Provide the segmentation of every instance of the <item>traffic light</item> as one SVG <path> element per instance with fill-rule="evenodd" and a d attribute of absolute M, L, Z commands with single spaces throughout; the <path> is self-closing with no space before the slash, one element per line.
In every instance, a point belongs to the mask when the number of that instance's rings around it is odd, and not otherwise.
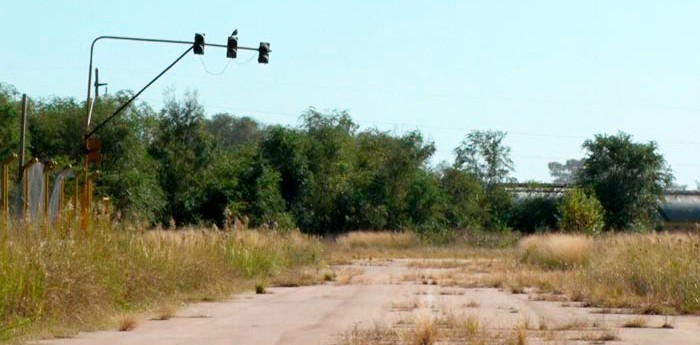
<path fill-rule="evenodd" d="M 204 34 L 200 34 L 196 33 L 195 35 L 193 47 L 194 54 L 201 55 L 205 54 L 204 53 L 204 47 L 205 45 Z"/>
<path fill-rule="evenodd" d="M 258 62 L 261 63 L 267 64 L 269 61 L 270 44 L 267 42 L 260 42 L 260 45 L 258 50 L 259 52 Z"/>
<path fill-rule="evenodd" d="M 238 44 L 237 37 L 236 37 L 232 35 L 228 37 L 227 49 L 227 53 L 226 54 L 227 58 L 236 58 L 237 56 L 237 52 Z"/>

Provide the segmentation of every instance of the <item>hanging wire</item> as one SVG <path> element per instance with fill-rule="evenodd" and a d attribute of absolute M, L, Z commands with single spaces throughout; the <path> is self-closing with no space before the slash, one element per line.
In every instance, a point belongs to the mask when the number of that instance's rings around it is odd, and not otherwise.
<path fill-rule="evenodd" d="M 227 63 L 224 67 L 220 72 L 211 72 L 207 67 L 202 57 L 200 55 L 199 59 L 206 73 L 210 75 L 220 75 L 224 74 L 230 64 L 231 60 L 229 59 Z"/>
<path fill-rule="evenodd" d="M 256 56 L 257 55 L 251 55 L 251 57 L 247 60 L 244 62 L 239 62 L 237 61 L 235 62 L 239 65 L 245 65 L 249 64 L 253 61 Z"/>

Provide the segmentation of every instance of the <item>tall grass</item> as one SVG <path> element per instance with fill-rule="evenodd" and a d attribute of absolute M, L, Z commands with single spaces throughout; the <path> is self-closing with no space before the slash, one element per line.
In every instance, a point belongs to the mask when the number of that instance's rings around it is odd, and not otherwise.
<path fill-rule="evenodd" d="M 533 270 L 521 270 L 512 276 L 520 277 L 523 285 L 549 286 L 552 290 L 565 291 L 576 299 L 584 299 L 596 305 L 608 307 L 633 307 L 649 313 L 664 313 L 668 312 L 691 313 L 700 313 L 700 235 L 663 233 L 659 234 L 615 234 L 593 238 L 580 235 L 567 235 L 555 234 L 530 236 L 520 242 L 518 248 L 519 261 L 529 264 Z M 561 270 L 555 275 L 545 272 L 538 273 L 536 269 Z M 517 281 L 516 277 L 511 277 L 510 281 Z M 550 280 L 544 285 L 542 279 Z M 555 276 L 560 278 L 551 281 Z"/>
<path fill-rule="evenodd" d="M 648 312 L 657 313 L 670 309 L 683 313 L 700 313 L 700 236 L 679 234 L 655 234 L 653 235 L 620 235 L 600 240 L 588 266 L 581 272 L 579 285 L 582 294 L 589 296 L 592 302 L 614 306 L 639 306 Z"/>
<path fill-rule="evenodd" d="M 528 263 L 537 265 L 547 269 L 554 269 L 576 267 L 583 266 L 590 258 L 593 247 L 593 240 L 590 236 L 578 235 L 552 234 L 546 235 L 535 235 L 524 238 L 518 243 L 518 250 L 521 261 Z"/>
<path fill-rule="evenodd" d="M 86 236 L 58 235 L 48 230 L 48 234 L 29 227 L 0 232 L 0 340 L 12 338 L 33 332 L 40 328 L 49 329 L 56 325 L 73 329 L 91 329 L 105 326 L 109 317 L 123 312 L 146 309 L 168 300 L 185 300 L 210 299 L 224 296 L 237 289 L 252 286 L 254 280 L 267 278 L 281 272 L 303 266 L 315 266 L 320 264 L 323 249 L 320 241 L 294 231 L 286 233 L 247 231 L 228 233 L 206 230 L 164 231 L 144 231 L 140 229 L 117 228 L 102 222 Z"/>

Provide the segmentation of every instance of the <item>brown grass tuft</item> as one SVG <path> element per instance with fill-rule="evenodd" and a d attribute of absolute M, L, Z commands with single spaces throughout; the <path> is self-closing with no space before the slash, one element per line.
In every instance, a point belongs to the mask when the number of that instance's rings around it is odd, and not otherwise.
<path fill-rule="evenodd" d="M 164 303 L 159 306 L 155 311 L 155 315 L 154 319 L 157 320 L 162 320 L 162 321 L 171 319 L 172 318 L 176 315 L 177 310 L 176 306 L 170 303 Z"/>
<path fill-rule="evenodd" d="M 364 273 L 364 269 L 356 267 L 344 267 L 346 268 L 341 268 L 334 272 L 336 277 L 335 281 L 337 285 L 348 285 L 354 283 L 354 278 L 363 274 Z"/>
<path fill-rule="evenodd" d="M 435 321 L 434 317 L 430 314 L 422 314 L 416 317 L 415 322 L 415 326 L 412 339 L 412 344 L 417 345 L 433 345 L 437 339 L 438 333 L 438 328 Z"/>
<path fill-rule="evenodd" d="M 116 318 L 117 324 L 117 330 L 122 332 L 127 331 L 132 331 L 140 325 L 141 320 L 139 315 L 132 313 L 126 313 L 120 315 Z"/>
<path fill-rule="evenodd" d="M 535 235 L 529 236 L 521 240 L 518 245 L 519 258 L 523 262 L 535 265 L 547 269 L 557 269 L 578 267 L 582 266 L 589 260 L 593 247 L 593 241 L 592 237 L 581 235 L 557 234 L 550 234 L 546 235 Z"/>

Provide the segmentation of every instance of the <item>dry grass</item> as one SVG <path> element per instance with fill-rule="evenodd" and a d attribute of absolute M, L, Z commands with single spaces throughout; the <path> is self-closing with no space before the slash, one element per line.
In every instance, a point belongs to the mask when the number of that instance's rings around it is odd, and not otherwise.
<path fill-rule="evenodd" d="M 171 303 L 162 303 L 159 307 L 154 310 L 155 314 L 154 319 L 157 320 L 162 320 L 160 321 L 168 320 L 172 318 L 176 315 L 177 311 L 177 309 L 175 305 Z"/>
<path fill-rule="evenodd" d="M 439 344 L 450 345 L 454 344 L 481 345 L 523 345 L 528 344 L 528 330 L 521 327 L 511 330 L 488 330 L 474 315 L 460 314 L 449 312 L 441 316 L 436 316 L 425 310 L 413 313 L 407 317 L 390 326 L 375 324 L 367 329 L 356 326 L 341 335 L 339 341 L 339 345 L 382 345 L 389 344 L 412 345 L 428 345 Z"/>
<path fill-rule="evenodd" d="M 436 325 L 436 321 L 432 314 L 428 313 L 422 313 L 416 317 L 415 321 L 415 326 L 413 331 L 411 340 L 411 344 L 416 345 L 433 345 L 436 341 L 438 337 L 438 326 Z"/>
<path fill-rule="evenodd" d="M 577 235 L 537 235 L 523 239 L 518 247 L 516 256 L 506 256 L 505 261 L 493 261 L 488 268 L 489 272 L 475 279 L 474 269 L 462 269 L 437 277 L 441 285 L 471 287 L 480 286 L 504 288 L 520 292 L 532 287 L 534 294 L 549 293 L 562 297 L 548 297 L 575 302 L 585 301 L 587 305 L 608 308 L 632 308 L 643 314 L 700 313 L 700 270 L 700 236 L 691 234 L 663 234 L 615 234 L 594 238 Z"/>
<path fill-rule="evenodd" d="M 409 267 L 423 269 L 433 268 L 434 269 L 451 269 L 463 267 L 469 265 L 469 262 L 454 260 L 455 259 L 447 260 L 435 259 L 437 260 L 428 260 L 414 261 L 410 262 L 407 266 Z"/>
<path fill-rule="evenodd" d="M 631 318 L 624 321 L 621 326 L 625 328 L 642 328 L 647 327 L 647 323 L 648 321 L 647 317 L 641 316 L 637 316 L 632 318 Z"/>
<path fill-rule="evenodd" d="M 341 246 L 348 248 L 405 248 L 409 248 L 419 244 L 418 238 L 411 232 L 364 231 L 355 231 L 340 236 L 336 239 L 336 243 Z"/>
<path fill-rule="evenodd" d="M 474 300 L 471 300 L 464 305 L 464 306 L 468 308 L 478 308 L 480 307 L 480 303 L 478 301 Z"/>
<path fill-rule="evenodd" d="M 338 269 L 334 272 L 335 278 L 335 283 L 338 285 L 347 285 L 355 283 L 359 283 L 359 281 L 355 278 L 362 275 L 364 273 L 364 269 L 356 267 L 346 267 Z"/>
<path fill-rule="evenodd" d="M 196 229 L 177 231 L 145 231 L 139 228 L 120 227 L 96 221 L 87 234 L 77 231 L 68 232 L 36 231 L 32 228 L 15 228 L 11 233 L 0 228 L 0 312 L 0 340 L 25 340 L 33 335 L 51 336 L 110 327 L 110 319 L 119 314 L 145 312 L 164 302 L 176 304 L 189 301 L 212 300 L 228 296 L 233 292 L 252 288 L 255 281 L 266 281 L 285 272 L 306 266 L 317 267 L 322 266 L 323 248 L 319 240 L 296 232 L 280 233 L 249 230 L 232 233 Z"/>
<path fill-rule="evenodd" d="M 569 340 L 580 340 L 590 342 L 594 344 L 603 343 L 610 341 L 615 341 L 620 340 L 619 336 L 617 331 L 608 329 L 604 329 L 600 330 L 588 330 L 580 332 L 578 335 Z"/>
<path fill-rule="evenodd" d="M 139 315 L 132 313 L 127 313 L 120 315 L 116 318 L 117 326 L 117 330 L 122 332 L 127 331 L 132 331 L 140 325 L 141 319 Z"/>
<path fill-rule="evenodd" d="M 556 326 L 551 329 L 558 331 L 579 330 L 583 330 L 587 329 L 591 327 L 591 323 L 587 320 L 583 319 L 574 319 L 562 324 Z"/>
<path fill-rule="evenodd" d="M 322 269 L 317 266 L 303 266 L 301 267 L 295 267 L 284 270 L 270 277 L 270 285 L 280 287 L 294 287 L 314 285 L 327 281 L 331 281 L 335 279 L 333 272 L 326 268 Z"/>
<path fill-rule="evenodd" d="M 388 327 L 380 323 L 375 323 L 374 325 L 368 328 L 360 328 L 357 324 L 351 329 L 340 335 L 338 341 L 338 345 L 372 345 L 389 344 L 388 341 L 399 339 L 401 335 L 395 327 Z"/>
<path fill-rule="evenodd" d="M 364 231 L 346 233 L 331 241 L 327 241 L 329 261 L 334 264 L 348 264 L 354 260 L 393 259 L 403 258 L 440 259 L 447 261 L 459 262 L 459 259 L 476 257 L 495 258 L 502 256 L 510 250 L 506 249 L 520 237 L 517 233 L 503 233 L 465 232 L 455 235 L 454 241 L 448 243 L 436 244 L 432 242 L 422 240 L 412 232 Z M 460 264 L 444 264 L 457 266 Z"/>
<path fill-rule="evenodd" d="M 521 261 L 527 263 L 540 266 L 546 269 L 555 269 L 579 267 L 587 263 L 591 255 L 593 247 L 593 240 L 590 236 L 579 235 L 557 234 L 550 234 L 546 235 L 534 235 L 522 239 L 518 245 L 519 256 Z"/>
<path fill-rule="evenodd" d="M 693 313 L 700 311 L 700 260 L 700 239 L 699 235 L 667 234 L 652 234 L 650 235 L 619 235 L 599 240 L 598 248 L 589 265 L 581 273 L 578 284 L 581 294 L 586 296 L 592 303 L 610 307 L 635 307 L 646 313 L 666 313 L 670 312 Z"/>

